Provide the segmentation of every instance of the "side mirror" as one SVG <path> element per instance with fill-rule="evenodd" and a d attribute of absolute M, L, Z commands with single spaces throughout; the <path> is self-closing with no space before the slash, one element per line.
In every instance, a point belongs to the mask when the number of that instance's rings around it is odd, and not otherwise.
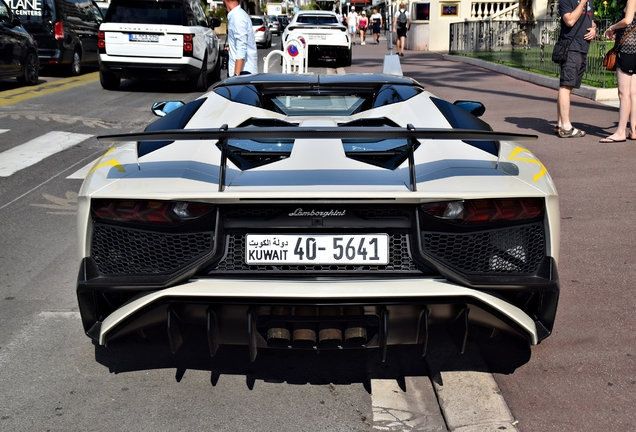
<path fill-rule="evenodd" d="M 221 23 L 221 20 L 217 17 L 211 17 L 210 22 L 210 26 L 211 28 L 215 28 L 220 27 Z"/>
<path fill-rule="evenodd" d="M 160 101 L 162 102 L 157 102 L 153 104 L 151 110 L 156 116 L 163 117 L 175 110 L 185 105 L 185 103 L 180 101 Z"/>
<path fill-rule="evenodd" d="M 454 102 L 454 106 L 455 105 L 465 110 L 471 114 L 477 117 L 482 116 L 485 112 L 485 106 L 480 102 L 459 100 Z"/>

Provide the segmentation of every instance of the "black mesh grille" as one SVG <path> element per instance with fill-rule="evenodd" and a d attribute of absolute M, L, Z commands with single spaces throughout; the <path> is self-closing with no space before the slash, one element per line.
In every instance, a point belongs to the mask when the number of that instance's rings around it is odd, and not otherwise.
<path fill-rule="evenodd" d="M 545 254 L 545 242 L 543 229 L 541 223 L 533 225 L 483 232 L 463 234 L 451 233 L 422 233 L 422 242 L 424 250 L 463 273 L 474 274 L 495 274 L 499 273 L 512 274 L 530 274 L 534 273 Z"/>
<path fill-rule="evenodd" d="M 212 272 L 286 272 L 295 273 L 300 272 L 307 273 L 330 272 L 420 272 L 411 259 L 408 243 L 408 235 L 404 233 L 389 235 L 389 263 L 385 265 L 377 265 L 373 266 L 365 265 L 271 265 L 249 265 L 245 263 L 245 234 L 227 235 L 227 254 Z"/>
<path fill-rule="evenodd" d="M 199 258 L 212 249 L 213 241 L 213 233 L 209 232 L 205 233 L 175 234 L 141 231 L 128 228 L 96 225 L 94 229 L 91 254 L 101 274 L 106 275 L 126 274 L 130 275 L 139 274 L 160 274 L 171 273 Z"/>

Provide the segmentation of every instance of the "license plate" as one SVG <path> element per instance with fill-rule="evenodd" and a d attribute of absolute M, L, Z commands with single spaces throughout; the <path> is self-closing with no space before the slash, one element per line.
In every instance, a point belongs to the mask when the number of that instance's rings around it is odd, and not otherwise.
<path fill-rule="evenodd" d="M 308 37 L 308 39 L 313 40 L 326 40 L 326 35 L 324 34 L 309 34 Z"/>
<path fill-rule="evenodd" d="M 129 40 L 133 42 L 159 42 L 159 35 L 155 34 L 129 34 Z"/>
<path fill-rule="evenodd" d="M 246 236 L 246 264 L 344 264 L 366 264 L 370 265 L 381 264 L 388 264 L 388 248 L 389 242 L 387 234 L 326 235 L 271 235 L 250 234 Z"/>

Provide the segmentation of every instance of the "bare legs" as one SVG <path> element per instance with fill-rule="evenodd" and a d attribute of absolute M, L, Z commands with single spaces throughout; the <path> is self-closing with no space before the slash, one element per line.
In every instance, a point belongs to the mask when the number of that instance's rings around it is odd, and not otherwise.
<path fill-rule="evenodd" d="M 623 141 L 628 137 L 631 139 L 636 139 L 636 78 L 632 75 L 627 74 L 617 67 L 618 96 L 619 98 L 619 117 L 618 126 L 616 132 L 601 142 Z M 630 127 L 629 136 L 627 136 L 627 126 L 629 120 Z"/>
<path fill-rule="evenodd" d="M 562 129 L 566 130 L 570 130 L 572 127 L 570 120 L 570 106 L 571 94 L 573 87 L 567 86 L 563 86 L 558 89 L 557 104 L 557 115 L 558 121 L 557 126 Z"/>

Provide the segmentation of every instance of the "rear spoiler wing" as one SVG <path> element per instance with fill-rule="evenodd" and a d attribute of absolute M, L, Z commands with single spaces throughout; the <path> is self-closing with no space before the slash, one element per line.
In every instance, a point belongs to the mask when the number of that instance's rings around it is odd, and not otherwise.
<path fill-rule="evenodd" d="M 218 128 L 194 129 L 181 129 L 120 134 L 98 136 L 97 139 L 103 142 L 124 142 L 137 141 L 137 158 L 171 144 L 175 141 L 200 140 L 217 140 L 221 151 L 221 157 L 219 179 L 219 191 L 223 191 L 227 164 L 227 141 L 232 139 L 264 140 L 283 139 L 367 139 L 377 141 L 400 138 L 407 139 L 409 147 L 409 165 L 410 191 L 416 191 L 414 152 L 418 140 L 465 140 L 467 144 L 479 148 L 470 142 L 489 141 L 507 141 L 526 142 L 538 140 L 536 135 L 478 130 L 417 128 L 409 123 L 406 128 L 385 126 L 379 127 L 354 126 L 336 127 L 253 127 L 229 128 L 226 124 Z"/>

